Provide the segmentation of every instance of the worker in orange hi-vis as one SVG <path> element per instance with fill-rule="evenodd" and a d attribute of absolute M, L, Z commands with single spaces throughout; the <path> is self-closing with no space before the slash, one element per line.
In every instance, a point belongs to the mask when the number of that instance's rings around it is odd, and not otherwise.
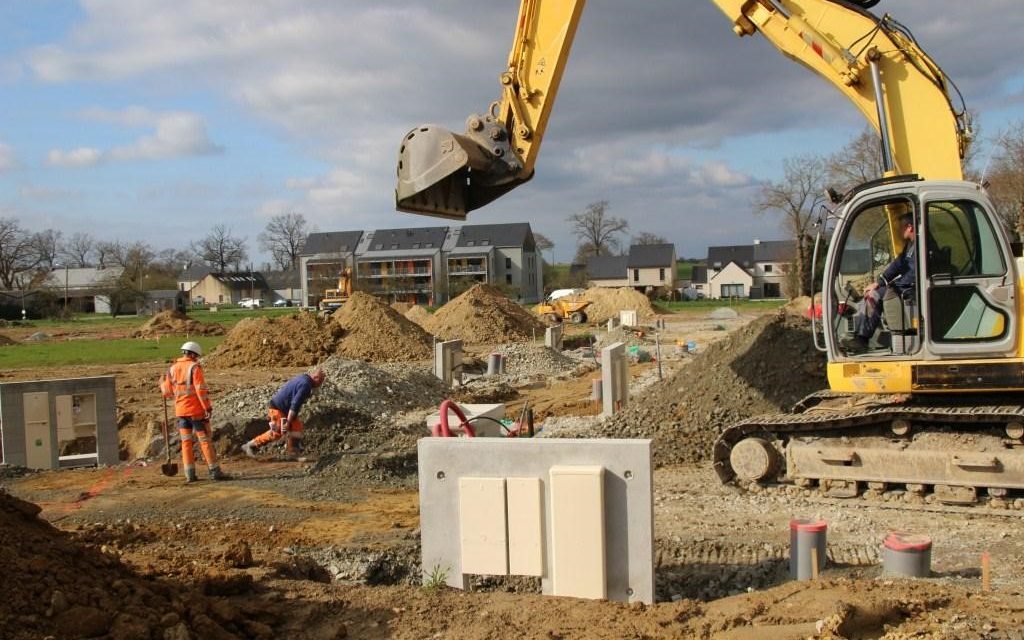
<path fill-rule="evenodd" d="M 243 453 L 251 457 L 255 457 L 255 450 L 265 444 L 286 438 L 286 454 L 295 458 L 301 451 L 301 442 L 304 426 L 298 416 L 299 412 L 314 390 L 322 385 L 326 376 L 322 369 L 317 368 L 309 373 L 300 374 L 284 384 L 271 399 L 269 405 L 269 427 L 268 431 L 254 438 L 242 446 Z"/>
<path fill-rule="evenodd" d="M 197 481 L 194 446 L 197 438 L 208 468 L 210 478 L 214 480 L 229 480 L 230 476 L 221 471 L 211 439 L 210 421 L 212 406 L 202 367 L 197 359 L 203 354 L 201 346 L 195 342 L 189 341 L 181 346 L 182 356 L 174 361 L 166 375 L 161 378 L 161 390 L 165 398 L 174 398 L 175 412 L 178 422 L 186 484 Z"/>

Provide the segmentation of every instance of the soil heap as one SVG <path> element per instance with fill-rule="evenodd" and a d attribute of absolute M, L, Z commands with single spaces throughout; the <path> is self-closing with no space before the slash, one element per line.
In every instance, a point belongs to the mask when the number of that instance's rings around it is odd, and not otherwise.
<path fill-rule="evenodd" d="M 596 427 L 597 435 L 608 437 L 653 438 L 654 458 L 657 466 L 710 459 L 713 442 L 725 427 L 752 416 L 788 410 L 793 404 L 808 394 L 827 387 L 824 356 L 815 350 L 806 320 L 779 312 L 756 320 L 696 356 L 693 361 L 665 381 L 630 399 L 627 410 Z"/>
<path fill-rule="evenodd" d="M 419 305 L 414 305 L 404 313 L 405 318 L 418 325 L 424 327 L 428 324 L 432 317 L 432 314 L 423 307 Z"/>
<path fill-rule="evenodd" d="M 656 313 L 649 300 L 645 295 L 631 288 L 626 287 L 620 288 L 592 287 L 575 298 L 585 300 L 592 303 L 585 309 L 589 322 L 602 323 L 613 317 L 618 319 L 620 310 L 631 310 L 636 309 L 638 320 L 648 320 L 653 319 Z"/>
<path fill-rule="evenodd" d="M 428 359 L 432 356 L 433 338 L 418 325 L 408 320 L 397 311 L 375 296 L 361 292 L 354 292 L 346 303 L 330 317 L 333 322 L 344 329 L 345 333 L 338 346 L 337 353 L 346 357 L 374 362 L 390 362 Z"/>
<path fill-rule="evenodd" d="M 236 592 L 251 591 L 252 576 L 229 576 L 224 573 L 214 574 L 194 585 L 175 584 L 171 581 L 140 576 L 118 559 L 114 550 L 83 544 L 37 517 L 40 507 L 0 491 L 0 564 L 3 568 L 6 588 L 0 603 L 0 637 L 10 640 L 23 640 L 51 637 L 67 638 L 100 637 L 116 639 L 161 637 L 166 638 L 236 638 L 271 637 L 276 614 L 262 615 L 259 606 L 235 603 L 203 594 L 231 582 Z"/>
<path fill-rule="evenodd" d="M 6 346 L 16 344 L 16 342 L 7 336 L 0 333 L 0 346 Z"/>
<path fill-rule="evenodd" d="M 221 367 L 310 366 L 334 353 L 344 333 L 344 329 L 340 323 L 322 320 L 312 313 L 299 313 L 295 315 L 273 318 L 246 318 L 239 322 L 206 360 L 209 365 Z"/>
<path fill-rule="evenodd" d="M 424 327 L 427 331 L 445 340 L 460 339 L 468 343 L 500 343 L 533 339 L 534 333 L 542 336 L 546 326 L 530 313 L 490 285 L 477 284 L 436 311 Z"/>
<path fill-rule="evenodd" d="M 396 302 L 391 303 L 390 307 L 400 314 L 405 315 L 413 305 L 407 302 L 400 302 L 396 301 Z"/>
<path fill-rule="evenodd" d="M 151 318 L 139 329 L 131 333 L 132 338 L 157 338 L 165 336 L 179 336 L 200 335 L 207 336 L 224 334 L 225 330 L 222 325 L 214 323 L 202 323 L 190 318 L 185 314 L 177 310 L 166 310 L 158 313 Z"/>

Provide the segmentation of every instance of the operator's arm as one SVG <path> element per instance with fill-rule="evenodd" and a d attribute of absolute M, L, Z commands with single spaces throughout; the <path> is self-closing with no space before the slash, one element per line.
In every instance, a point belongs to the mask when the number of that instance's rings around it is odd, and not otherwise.
<path fill-rule="evenodd" d="M 193 384 L 197 398 L 204 409 L 205 417 L 208 418 L 212 412 L 212 403 L 209 397 L 209 390 L 206 384 L 205 377 L 202 366 L 197 364 L 193 370 Z"/>

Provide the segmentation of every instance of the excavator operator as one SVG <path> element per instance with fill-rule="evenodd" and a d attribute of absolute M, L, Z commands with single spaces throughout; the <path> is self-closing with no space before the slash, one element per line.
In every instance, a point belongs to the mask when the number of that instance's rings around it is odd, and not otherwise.
<path fill-rule="evenodd" d="M 202 347 L 197 342 L 189 341 L 181 345 L 182 356 L 173 362 L 165 378 L 161 382 L 161 390 L 165 398 L 174 398 L 175 414 L 178 420 L 182 457 L 186 484 L 197 481 L 195 462 L 194 440 L 198 439 L 203 456 L 208 466 L 210 478 L 214 480 L 229 480 L 229 476 L 221 471 L 211 439 L 210 424 L 212 405 L 202 368 L 197 359 L 202 355 Z"/>
<path fill-rule="evenodd" d="M 848 354 L 861 354 L 868 350 L 869 342 L 880 322 L 883 308 L 888 301 L 908 301 L 913 299 L 916 294 L 916 233 L 912 214 L 904 214 L 900 219 L 899 223 L 904 245 L 899 255 L 887 267 L 875 282 L 869 284 L 865 287 L 862 300 L 858 304 L 858 311 L 854 318 L 855 334 L 842 344 Z"/>

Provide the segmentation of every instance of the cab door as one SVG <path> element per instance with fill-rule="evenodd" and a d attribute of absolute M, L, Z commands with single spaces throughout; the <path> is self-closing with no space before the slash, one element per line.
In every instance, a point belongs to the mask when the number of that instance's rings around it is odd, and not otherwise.
<path fill-rule="evenodd" d="M 942 358 L 978 358 L 1004 356 L 1015 351 L 1017 339 L 1016 294 L 1016 270 L 1005 232 L 993 215 L 991 207 L 976 189 L 959 189 L 952 187 L 925 188 L 921 193 L 924 235 L 919 244 L 924 260 L 924 277 L 920 279 L 923 287 L 925 340 L 931 353 Z"/>

